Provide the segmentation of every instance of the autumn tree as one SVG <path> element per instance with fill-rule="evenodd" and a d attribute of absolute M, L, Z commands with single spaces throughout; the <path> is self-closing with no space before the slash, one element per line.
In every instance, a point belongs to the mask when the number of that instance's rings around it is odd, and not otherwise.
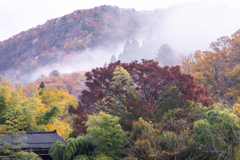
<path fill-rule="evenodd" d="M 67 110 L 69 105 L 76 105 L 77 101 L 73 96 L 62 90 L 58 91 L 54 89 L 50 89 L 46 88 L 42 90 L 42 94 L 34 94 L 28 98 L 23 91 L 23 87 L 19 86 L 16 88 L 12 88 L 10 82 L 4 80 L 0 82 L 0 107 L 1 111 L 0 116 L 0 131 L 34 131 L 57 130 L 59 134 L 65 138 L 68 138 L 69 134 L 71 131 L 70 124 L 72 118 L 68 114 Z"/>
<path fill-rule="evenodd" d="M 171 109 L 164 113 L 162 117 L 160 122 L 152 121 L 147 121 L 140 117 L 139 120 L 134 122 L 130 137 L 129 136 L 130 147 L 126 149 L 121 150 L 122 153 L 129 156 L 135 157 L 139 159 L 152 159 L 156 160 L 167 159 L 183 159 L 187 157 L 190 158 L 194 158 L 195 154 L 194 150 L 192 148 L 191 144 L 194 134 L 192 129 L 195 122 L 203 118 L 203 114 L 211 107 L 205 108 L 199 104 L 192 102 L 190 102 L 188 110 L 189 117 L 185 115 L 187 114 L 183 112 L 183 109 L 179 108 L 171 110 Z"/>
<path fill-rule="evenodd" d="M 134 94 L 139 95 L 139 98 L 135 101 L 129 101 L 125 107 L 131 109 L 134 113 L 140 112 L 147 120 L 159 121 L 161 117 L 161 110 L 168 110 L 167 107 L 170 102 L 166 100 L 170 98 L 177 100 L 178 108 L 183 108 L 187 107 L 185 101 L 189 100 L 202 103 L 207 106 L 212 103 L 207 95 L 209 93 L 201 87 L 196 85 L 192 76 L 181 72 L 179 66 L 167 67 L 169 66 L 160 67 L 157 62 L 150 60 L 142 60 L 142 64 L 135 61 L 128 64 L 118 61 L 109 65 L 108 68 L 100 68 L 92 69 L 92 71 L 85 74 L 86 78 L 86 83 L 87 90 L 83 90 L 79 98 L 79 102 L 77 107 L 69 107 L 69 113 L 76 115 L 74 119 L 74 128 L 78 130 L 78 132 L 85 132 L 86 128 L 83 124 L 87 119 L 87 115 L 98 111 L 100 105 L 104 105 L 104 99 L 107 99 L 107 95 L 110 93 L 113 95 L 120 93 L 123 95 L 129 96 L 126 89 L 117 90 L 109 86 L 114 83 L 114 71 L 116 67 L 121 65 L 129 74 L 134 84 L 133 86 Z M 131 124 L 133 119 L 125 119 Z M 108 105 L 109 109 L 114 106 Z M 137 115 L 135 120 L 140 119 Z M 125 80 L 120 83 L 125 83 Z"/>
<path fill-rule="evenodd" d="M 76 98 L 66 92 L 62 90 L 57 90 L 53 88 L 46 88 L 40 96 L 41 102 L 42 102 L 41 107 L 39 110 L 40 113 L 37 118 L 37 123 L 40 124 L 44 124 L 46 129 L 49 130 L 54 130 L 56 129 L 59 134 L 65 138 L 69 138 L 68 137 L 71 131 L 71 127 L 70 126 L 72 118 L 68 113 L 68 109 L 69 105 L 71 105 L 75 106 L 77 102 Z"/>
<path fill-rule="evenodd" d="M 238 67 L 239 61 L 239 43 L 240 35 L 239 37 L 240 30 L 234 33 L 231 37 L 225 36 L 219 38 L 215 41 L 210 44 L 210 49 L 206 51 L 196 51 L 194 56 L 186 58 L 182 63 L 182 68 L 184 72 L 186 71 L 192 74 L 197 84 L 201 85 L 209 91 L 211 96 L 215 98 L 217 101 L 221 102 L 230 107 L 235 103 L 238 102 L 238 98 L 240 95 L 240 90 L 238 84 L 237 86 L 239 75 L 239 65 Z"/>

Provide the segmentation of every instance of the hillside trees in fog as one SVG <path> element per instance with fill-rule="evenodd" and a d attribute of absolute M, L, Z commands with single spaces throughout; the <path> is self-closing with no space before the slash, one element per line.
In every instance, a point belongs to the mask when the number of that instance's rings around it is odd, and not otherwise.
<path fill-rule="evenodd" d="M 28 81 L 25 77 L 40 68 L 57 62 L 64 62 L 67 57 L 72 54 L 93 51 L 96 49 L 107 48 L 116 48 L 127 38 L 131 38 L 143 33 L 146 34 L 150 28 L 142 23 L 147 21 L 151 21 L 151 12 L 143 12 L 133 11 L 130 9 L 121 9 L 118 7 L 105 5 L 89 9 L 75 11 L 72 13 L 59 18 L 49 20 L 44 24 L 20 33 L 4 41 L 0 41 L 0 73 L 5 77 L 13 79 L 17 76 L 19 81 Z M 142 30 L 142 32 L 138 31 Z"/>
<path fill-rule="evenodd" d="M 118 59 L 119 60 L 124 63 L 129 63 L 132 61 L 136 60 L 141 61 L 141 59 L 154 59 L 159 62 L 160 65 L 163 66 L 172 66 L 176 64 L 177 56 L 174 52 L 174 51 L 169 44 L 162 44 L 163 42 L 164 41 L 160 38 L 154 39 L 148 36 L 143 40 L 143 44 L 140 46 L 138 40 L 137 42 L 134 38 L 130 43 L 128 39 L 124 45 L 123 52 L 119 54 Z"/>
<path fill-rule="evenodd" d="M 174 53 L 173 49 L 167 44 L 163 44 L 157 51 L 157 52 L 155 60 L 162 63 L 164 67 L 165 66 L 167 65 L 172 66 L 176 64 L 176 55 Z"/>

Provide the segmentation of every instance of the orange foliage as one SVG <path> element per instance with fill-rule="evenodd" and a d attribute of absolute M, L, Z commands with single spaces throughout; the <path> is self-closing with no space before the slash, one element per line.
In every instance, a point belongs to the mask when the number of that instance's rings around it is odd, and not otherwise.
<path fill-rule="evenodd" d="M 38 88 L 41 82 L 44 82 L 45 86 L 49 88 L 54 88 L 58 90 L 60 90 L 62 89 L 72 95 L 76 97 L 78 97 L 82 89 L 84 89 L 85 77 L 83 72 L 73 72 L 75 73 L 67 74 L 63 74 L 62 76 L 56 77 L 51 76 L 49 77 L 45 77 L 40 79 L 35 82 L 32 82 L 25 86 L 23 88 L 24 93 L 26 93 L 28 97 L 38 93 Z"/>

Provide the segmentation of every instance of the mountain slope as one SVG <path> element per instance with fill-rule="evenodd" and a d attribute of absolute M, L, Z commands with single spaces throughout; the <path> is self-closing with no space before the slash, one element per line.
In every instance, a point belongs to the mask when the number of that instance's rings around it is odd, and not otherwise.
<path fill-rule="evenodd" d="M 42 74 L 48 75 L 53 70 L 58 69 L 62 73 L 66 73 L 83 70 L 88 70 L 94 67 L 102 66 L 107 59 L 109 60 L 112 55 L 118 57 L 120 52 L 123 52 L 123 45 L 128 38 L 130 42 L 135 38 L 139 43 L 139 47 L 144 49 L 143 53 L 137 52 L 125 57 L 137 57 L 137 59 L 152 59 L 156 57 L 157 50 L 165 43 L 169 44 L 176 53 L 187 54 L 194 52 L 199 49 L 204 50 L 208 49 L 210 43 L 219 37 L 233 33 L 239 28 L 240 23 L 237 19 L 240 11 L 222 4 L 213 5 L 205 1 L 189 2 L 173 6 L 165 10 L 161 9 L 152 11 L 136 11 L 133 9 L 123 9 L 106 5 L 85 10 L 78 10 L 65 16 L 47 21 L 44 25 L 40 25 L 27 31 L 22 32 L 5 41 L 0 42 L 0 73 L 7 78 L 27 83 L 36 80 Z M 141 40 L 147 35 L 148 39 L 141 44 Z M 151 37 L 157 40 L 152 42 Z M 145 45 L 147 40 L 148 45 Z"/>
<path fill-rule="evenodd" d="M 12 78 L 14 77 L 21 81 L 23 76 L 36 70 L 38 68 L 50 64 L 64 60 L 68 54 L 80 54 L 84 51 L 89 52 L 87 51 L 106 47 L 115 48 L 127 38 L 136 37 L 141 31 L 141 34 L 151 32 L 148 27 L 142 25 L 151 19 L 151 15 L 146 12 L 137 12 L 131 9 L 121 9 L 117 7 L 108 6 L 104 5 L 105 6 L 96 7 L 92 9 L 84 10 L 79 10 L 63 17 L 50 20 L 44 24 L 18 34 L 7 40 L 0 42 L 0 74 Z"/>

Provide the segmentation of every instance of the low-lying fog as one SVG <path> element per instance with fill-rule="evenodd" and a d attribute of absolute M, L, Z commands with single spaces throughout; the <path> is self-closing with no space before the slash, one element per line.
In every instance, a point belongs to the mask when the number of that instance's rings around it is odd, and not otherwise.
<path fill-rule="evenodd" d="M 148 24 L 140 24 L 143 25 L 148 25 L 149 28 L 153 28 L 157 24 L 159 27 L 153 34 L 143 35 L 134 38 L 138 41 L 140 47 L 146 41 L 146 37 L 151 37 L 154 41 L 154 45 L 148 45 L 150 48 L 145 48 L 145 52 L 132 53 L 138 55 L 138 59 L 141 57 L 151 59 L 155 59 L 157 50 L 161 45 L 167 43 L 174 51 L 176 55 L 188 55 L 195 52 L 197 50 L 209 50 L 209 44 L 222 36 L 230 36 L 240 28 L 240 22 L 238 19 L 240 14 L 240 10 L 232 8 L 226 5 L 219 3 L 213 5 L 206 1 L 200 1 L 198 2 L 188 2 L 178 5 L 171 6 L 167 9 L 161 9 L 153 11 L 154 20 Z M 29 82 L 29 81 L 33 81 L 40 77 L 41 74 L 48 76 L 52 70 L 57 70 L 61 73 L 67 73 L 77 71 L 85 71 L 90 70 L 95 67 L 102 67 L 106 61 L 108 64 L 112 55 L 118 58 L 119 54 L 123 52 L 125 42 L 123 42 L 118 49 L 105 48 L 105 49 L 86 52 L 70 57 L 67 62 L 53 64 L 50 66 L 40 69 L 33 74 L 22 78 L 22 80 Z M 131 44 L 132 39 L 129 39 Z"/>

